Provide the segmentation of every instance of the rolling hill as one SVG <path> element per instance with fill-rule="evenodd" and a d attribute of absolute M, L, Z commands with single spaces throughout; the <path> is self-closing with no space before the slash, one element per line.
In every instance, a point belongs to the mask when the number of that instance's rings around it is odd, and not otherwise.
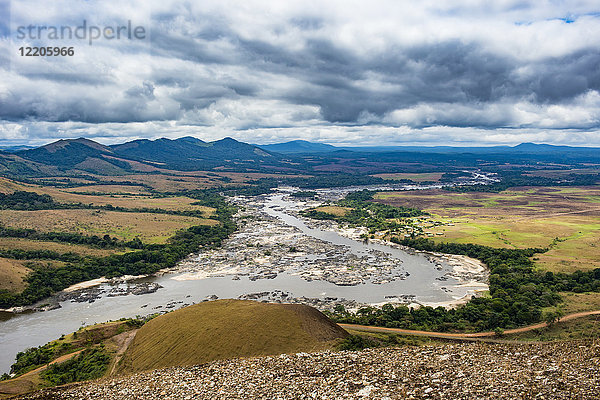
<path fill-rule="evenodd" d="M 347 332 L 332 322 L 324 315 L 314 308 L 305 305 L 279 304 L 272 304 L 238 300 L 221 300 L 193 305 L 156 318 L 148 322 L 139 330 L 124 357 L 119 372 L 128 373 L 172 366 L 201 364 L 214 360 L 319 350 L 330 348 L 337 340 L 348 336 Z"/>
<path fill-rule="evenodd" d="M 192 137 L 184 137 L 174 140 L 163 138 L 152 141 L 144 139 L 111 146 L 111 150 L 117 155 L 123 158 L 144 162 L 156 163 L 180 170 L 209 169 L 217 167 L 237 166 L 258 167 L 262 164 L 277 163 L 281 157 L 260 149 L 255 146 L 237 141 L 231 138 L 226 138 L 208 143 Z"/>
<path fill-rule="evenodd" d="M 132 172 L 131 162 L 133 161 L 176 170 L 200 170 L 217 168 L 226 169 L 248 169 L 259 170 L 264 166 L 281 166 L 282 156 L 261 149 L 255 146 L 227 138 L 207 143 L 189 136 L 174 140 L 163 138 L 155 140 L 142 139 L 110 146 L 105 146 L 86 138 L 60 140 L 37 148 L 1 154 L 5 156 L 0 158 L 0 167 L 3 159 L 7 160 L 18 158 L 26 163 L 18 168 L 26 175 L 34 175 L 25 167 L 27 162 L 47 167 L 53 167 L 55 171 L 61 171 L 74 174 L 84 171 L 106 175 L 117 175 Z"/>
<path fill-rule="evenodd" d="M 83 171 L 105 174 L 117 175 L 125 172 L 131 169 L 130 165 L 126 162 L 115 158 L 112 150 L 108 147 L 91 140 L 83 138 L 77 139 L 62 139 L 52 143 L 33 149 L 18 151 L 14 153 L 17 156 L 29 161 L 50 167 L 53 167 L 61 171 L 76 170 L 72 172 Z M 109 159 L 105 156 L 114 156 Z"/>
<path fill-rule="evenodd" d="M 340 148 L 327 144 L 319 143 L 315 143 L 303 140 L 294 140 L 289 142 L 264 145 L 256 145 L 264 150 L 286 154 L 301 153 L 317 153 L 337 151 L 341 149 Z"/>
<path fill-rule="evenodd" d="M 223 172 L 298 173 L 332 173 L 337 172 L 366 174 L 392 172 L 419 172 L 446 171 L 449 165 L 459 168 L 507 164 L 563 164 L 581 166 L 600 163 L 600 150 L 595 148 L 571 147 L 524 143 L 517 146 L 467 147 L 419 147 L 411 146 L 381 147 L 336 147 L 331 145 L 300 140 L 270 145 L 252 145 L 229 138 L 208 142 L 189 136 L 176 139 L 135 140 L 121 144 L 106 146 L 85 138 L 60 140 L 37 148 L 10 152 L 0 152 L 0 174 L 10 177 L 87 176 L 91 173 L 104 176 L 114 176 L 154 170 L 201 171 L 217 170 Z"/>

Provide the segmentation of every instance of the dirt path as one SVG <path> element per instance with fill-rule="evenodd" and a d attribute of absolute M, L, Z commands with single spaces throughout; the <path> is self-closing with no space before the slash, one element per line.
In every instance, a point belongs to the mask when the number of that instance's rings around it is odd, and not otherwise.
<path fill-rule="evenodd" d="M 113 375 L 117 366 L 123 355 L 129 346 L 129 345 L 135 336 L 138 330 L 137 329 L 132 331 L 126 332 L 122 334 L 123 336 L 121 344 L 115 355 L 112 365 L 111 369 L 108 375 L 109 376 Z"/>
<path fill-rule="evenodd" d="M 24 374 L 19 376 L 18 378 L 21 378 L 38 373 L 43 370 L 47 368 L 48 365 L 56 364 L 57 363 L 61 363 L 70 359 L 74 357 L 83 351 L 83 349 L 81 349 L 81 350 L 61 356 L 47 364 L 36 369 L 30 371 Z"/>
<path fill-rule="evenodd" d="M 462 340 L 477 340 L 481 338 L 487 338 L 496 336 L 495 332 L 486 332 L 459 334 L 457 333 L 444 333 L 424 331 L 382 327 L 347 324 L 339 324 L 342 328 L 347 329 L 377 332 L 397 333 L 405 335 L 424 336 L 438 338 Z M 505 330 L 503 334 L 512 334 L 525 332 L 549 326 L 546 322 L 536 324 L 520 328 Z M 574 319 L 592 315 L 600 315 L 600 310 L 595 311 L 581 312 L 567 315 L 559 319 L 557 323 L 563 322 Z"/>

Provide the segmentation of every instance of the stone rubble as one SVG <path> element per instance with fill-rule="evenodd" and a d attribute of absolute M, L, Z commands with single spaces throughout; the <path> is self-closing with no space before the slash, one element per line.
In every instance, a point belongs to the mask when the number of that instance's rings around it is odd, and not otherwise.
<path fill-rule="evenodd" d="M 159 289 L 163 287 L 155 282 L 132 282 L 116 280 L 112 280 L 106 285 L 82 289 L 70 292 L 61 292 L 54 297 L 51 301 L 58 302 L 68 301 L 75 302 L 85 302 L 92 303 L 104 296 L 111 297 L 115 297 L 133 295 L 142 295 L 156 292 Z"/>
<path fill-rule="evenodd" d="M 333 312 L 337 306 L 342 306 L 347 310 L 355 310 L 359 308 L 368 306 L 368 304 L 356 302 L 358 301 L 342 298 L 334 297 L 314 298 L 302 296 L 300 297 L 295 297 L 289 292 L 278 290 L 274 290 L 272 291 L 267 291 L 243 294 L 237 298 L 241 300 L 252 300 L 273 303 L 302 304 L 311 306 L 321 311 L 328 311 Z"/>
<path fill-rule="evenodd" d="M 395 399 L 585 399 L 600 398 L 600 344 L 588 342 L 554 342 L 556 343 L 511 344 L 467 343 L 337 352 L 303 353 L 248 359 L 223 360 L 199 366 L 171 368 L 62 388 L 46 390 L 22 397 L 22 399 L 103 399 L 108 400 L 143 399 Z"/>
<path fill-rule="evenodd" d="M 375 284 L 384 284 L 398 280 L 405 280 L 410 274 L 402 268 L 402 261 L 374 248 L 357 254 L 349 250 L 348 246 L 336 244 L 304 234 L 300 229 L 289 225 L 265 212 L 264 206 L 267 196 L 257 196 L 252 198 L 238 197 L 230 200 L 242 209 L 235 217 L 241 229 L 223 244 L 221 248 L 193 255 L 176 267 L 176 272 L 205 277 L 231 276 L 237 281 L 242 275 L 253 281 L 261 279 L 273 279 L 283 272 L 299 276 L 307 281 L 325 281 L 341 286 L 354 286 L 369 282 Z M 310 228 L 328 232 L 334 232 L 354 240 L 363 240 L 359 237 L 365 232 L 364 228 L 342 228 L 334 221 L 321 221 L 302 218 L 299 214 L 301 210 L 322 204 L 322 199 L 318 201 L 293 200 L 289 196 L 285 199 L 296 203 L 283 211 L 300 219 Z M 433 268 L 447 270 L 444 279 L 454 278 L 461 282 L 485 282 L 488 274 L 483 266 L 474 273 L 470 271 L 459 274 L 452 267 L 457 264 L 450 256 L 426 254 Z M 400 246 L 375 240 L 386 246 L 400 248 Z M 415 254 L 415 250 L 402 248 L 402 250 Z"/>

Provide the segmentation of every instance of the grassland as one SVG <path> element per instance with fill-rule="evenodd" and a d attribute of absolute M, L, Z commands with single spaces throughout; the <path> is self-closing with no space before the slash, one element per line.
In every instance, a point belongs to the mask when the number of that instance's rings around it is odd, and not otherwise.
<path fill-rule="evenodd" d="M 98 206 L 111 205 L 115 207 L 132 208 L 157 208 L 174 211 L 194 210 L 202 212 L 206 218 L 213 215 L 214 209 L 193 204 L 196 200 L 183 196 L 150 196 L 142 187 L 126 185 L 106 185 L 83 186 L 72 188 L 60 188 L 15 182 L 5 178 L 0 178 L 0 193 L 11 193 L 18 190 L 50 195 L 54 200 L 60 203 L 73 203 L 92 204 Z M 84 194 L 86 188 L 90 188 L 91 194 Z M 99 194 L 100 191 L 106 191 L 106 194 Z M 200 188 L 195 185 L 195 189 Z"/>
<path fill-rule="evenodd" d="M 217 220 L 210 218 L 215 216 L 216 209 L 196 204 L 198 200 L 180 195 L 158 195 L 145 186 L 131 185 L 128 176 L 109 177 L 123 180 L 123 186 L 117 183 L 88 185 L 92 181 L 76 178 L 64 180 L 71 183 L 77 182 L 85 186 L 67 187 L 59 187 L 19 182 L 0 177 L 0 193 L 8 194 L 18 191 L 33 192 L 51 196 L 56 203 L 120 207 L 120 210 L 90 209 L 86 208 L 37 210 L 27 210 L 5 209 L 0 210 L 0 226 L 31 229 L 41 232 L 61 232 L 101 236 L 107 235 L 123 241 L 129 241 L 138 238 L 145 244 L 163 244 L 178 231 L 194 226 L 220 224 Z M 91 246 L 15 238 L 0 238 L 0 249 L 9 250 L 51 250 L 61 254 L 70 252 L 85 256 L 101 257 L 126 251 L 127 249 L 111 250 L 96 248 Z M 4 259 L 0 263 L 0 290 L 4 289 L 18 293 L 24 289 L 23 277 L 32 270 L 24 262 Z M 132 209 L 152 209 L 152 213 L 132 212 L 126 211 Z M 178 212 L 193 212 L 194 216 L 169 214 Z M 194 189 L 202 188 L 190 177 Z M 58 262 L 44 262 L 43 266 L 49 264 L 60 266 Z M 152 176 L 140 175 L 140 179 L 152 179 Z M 31 259 L 29 266 L 40 263 Z M 53 182 L 60 181 L 60 177 L 54 177 Z M 223 178 L 216 174 L 211 179 Z"/>
<path fill-rule="evenodd" d="M 68 253 L 70 252 L 84 256 L 89 255 L 101 257 L 122 252 L 125 250 L 103 249 L 84 245 L 47 241 L 31 240 L 20 238 L 12 238 L 0 237 L 0 249 L 6 249 L 10 250 L 15 249 L 19 249 L 28 251 L 37 250 L 48 250 L 60 253 Z"/>
<path fill-rule="evenodd" d="M 432 240 L 440 242 L 472 243 L 501 248 L 520 248 L 535 247 L 550 248 L 546 253 L 537 254 L 534 259 L 536 267 L 546 271 L 571 273 L 577 270 L 590 270 L 600 267 L 600 186 L 586 187 L 565 187 L 515 188 L 498 193 L 452 193 L 434 190 L 390 193 L 381 193 L 376 196 L 377 200 L 388 204 L 420 207 L 433 214 L 431 220 L 441 222 L 440 226 L 428 228 Z M 597 318 L 589 317 L 583 320 L 572 321 L 562 324 L 511 337 L 515 339 L 536 340 L 576 339 L 590 337 L 590 332 L 600 333 L 600 324 Z M 600 309 L 600 293 L 562 293 L 563 302 L 559 308 L 566 313 Z"/>
<path fill-rule="evenodd" d="M 126 185 L 85 185 L 87 186 L 72 187 L 64 190 L 65 192 L 77 194 L 81 193 L 92 194 L 98 193 L 109 194 L 128 194 L 139 195 L 144 194 L 149 195 L 150 191 L 146 188 L 142 186 Z"/>
<path fill-rule="evenodd" d="M 323 207 L 319 207 L 315 208 L 315 211 L 322 212 L 336 216 L 344 216 L 348 214 L 352 209 L 348 207 L 332 206 L 321 206 Z"/>
<path fill-rule="evenodd" d="M 97 210 L 77 209 L 69 210 L 43 210 L 31 211 L 9 210 L 0 210 L 0 225 L 21 228 L 35 229 L 42 232 L 56 231 L 61 232 L 74 232 L 89 235 L 95 235 L 102 236 L 106 234 L 127 241 L 138 237 L 145 243 L 163 243 L 177 231 L 195 225 L 215 225 L 219 223 L 215 220 L 184 216 L 148 213 L 133 213 Z"/>
<path fill-rule="evenodd" d="M 0 290 L 7 290 L 11 292 L 18 293 L 27 287 L 23 278 L 35 268 L 39 268 L 43 267 L 56 268 L 63 267 L 65 262 L 54 260 L 17 260 L 6 258 L 0 258 Z"/>
<path fill-rule="evenodd" d="M 4 258 L 0 258 L 0 289 L 9 290 L 9 291 L 18 292 L 25 288 L 25 284 L 23 278 L 30 272 L 29 268 L 25 266 L 25 262 L 21 260 L 13 260 Z"/>
<path fill-rule="evenodd" d="M 321 350 L 332 347 L 338 339 L 344 338 L 348 334 L 328 319 L 322 314 L 309 306 L 272 304 L 235 300 L 223 300 L 212 302 L 202 303 L 172 312 L 151 320 L 140 329 L 124 357 L 120 372 L 127 373 L 177 365 L 193 365 L 207 362 L 212 360 Z"/>
<path fill-rule="evenodd" d="M 538 247 L 550 247 L 549 251 L 536 257 L 536 265 L 545 270 L 568 272 L 598 268 L 600 263 L 600 186 L 557 188 L 548 187 L 534 188 L 516 188 L 499 193 L 458 193 L 435 190 L 386 193 L 380 193 L 375 196 L 377 200 L 386 204 L 419 207 L 431 213 L 434 221 L 442 222 L 440 226 L 429 228 L 434 240 L 462 243 L 473 243 L 496 247 L 515 248 Z"/>
<path fill-rule="evenodd" d="M 546 327 L 537 329 L 527 332 L 516 334 L 506 335 L 501 339 L 512 340 L 541 341 L 569 340 L 590 339 L 597 339 L 600 335 L 600 316 L 589 316 L 581 318 L 563 322 Z"/>
<path fill-rule="evenodd" d="M 85 186 L 67 189 L 68 191 L 85 192 L 130 193 L 144 193 L 152 191 L 163 192 L 176 192 L 221 186 L 238 185 L 262 178 L 281 178 L 289 175 L 283 175 L 259 173 L 228 172 L 212 171 L 176 171 L 144 165 L 142 167 L 133 169 L 144 173 L 138 173 L 111 175 L 85 174 L 94 180 L 82 178 L 57 176 L 39 179 L 39 183 L 48 182 L 59 182 L 78 183 Z M 98 182 L 106 182 L 107 184 L 94 184 Z M 104 185 L 111 189 L 103 189 Z M 95 188 L 95 190 L 87 189 L 89 187 Z M 139 184 L 134 186 L 129 183 Z M 0 192 L 2 185 L 0 181 Z"/>

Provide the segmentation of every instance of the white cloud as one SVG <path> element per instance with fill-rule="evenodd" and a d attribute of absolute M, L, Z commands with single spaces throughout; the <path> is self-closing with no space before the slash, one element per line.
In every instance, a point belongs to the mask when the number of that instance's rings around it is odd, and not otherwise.
<path fill-rule="evenodd" d="M 39 58 L 14 56 L 18 40 L 0 39 L 0 51 L 10 55 L 11 67 L 0 67 L 0 137 L 3 141 L 48 141 L 55 138 L 85 136 L 109 142 L 139 137 L 198 135 L 212 140 L 227 135 L 251 142 L 273 142 L 297 138 L 352 144 L 412 143 L 478 144 L 517 143 L 524 139 L 554 143 L 598 144 L 597 133 L 600 128 L 600 42 L 599 6 L 593 1 L 484 1 L 464 0 L 452 2 L 344 1 L 201 1 L 162 0 L 123 2 L 94 0 L 85 2 L 32 0 L 12 4 L 12 25 L 78 25 L 85 19 L 89 23 L 116 25 L 130 21 L 144 26 L 153 40 L 100 40 L 92 46 L 75 41 L 75 57 Z"/>

